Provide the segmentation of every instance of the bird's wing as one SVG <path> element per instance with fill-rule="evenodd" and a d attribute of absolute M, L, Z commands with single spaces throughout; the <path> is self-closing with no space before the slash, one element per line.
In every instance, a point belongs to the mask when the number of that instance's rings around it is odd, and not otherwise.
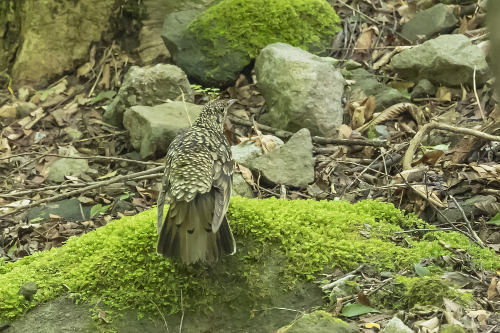
<path fill-rule="evenodd" d="M 233 171 L 234 165 L 229 144 L 226 138 L 222 138 L 224 140 L 221 144 L 217 153 L 213 153 L 214 160 L 212 176 L 213 181 L 212 185 L 215 189 L 215 202 L 214 213 L 212 223 L 212 232 L 216 233 L 221 224 L 228 209 L 230 200 L 233 180 Z"/>

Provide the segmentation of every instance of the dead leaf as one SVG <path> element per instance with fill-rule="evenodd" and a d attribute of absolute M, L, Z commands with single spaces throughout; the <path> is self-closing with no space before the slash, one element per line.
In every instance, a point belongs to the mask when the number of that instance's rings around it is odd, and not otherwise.
<path fill-rule="evenodd" d="M 493 277 L 489 285 L 487 292 L 487 296 L 489 300 L 491 300 L 496 296 L 498 295 L 497 285 L 497 281 L 496 277 Z"/>
<path fill-rule="evenodd" d="M 91 63 L 89 61 L 78 68 L 77 73 L 77 78 L 87 75 L 92 69 L 93 67 Z"/>
<path fill-rule="evenodd" d="M 15 118 L 16 116 L 16 106 L 14 105 L 5 105 L 1 107 L 0 108 L 0 118 Z"/>
<path fill-rule="evenodd" d="M 452 97 L 451 91 L 446 87 L 438 87 L 437 91 L 436 92 L 436 99 L 439 101 L 437 102 L 446 103 L 451 103 Z"/>
<path fill-rule="evenodd" d="M 255 184 L 252 172 L 247 168 L 240 164 L 237 164 L 238 169 L 241 173 L 246 182 L 252 186 L 256 185 Z"/>

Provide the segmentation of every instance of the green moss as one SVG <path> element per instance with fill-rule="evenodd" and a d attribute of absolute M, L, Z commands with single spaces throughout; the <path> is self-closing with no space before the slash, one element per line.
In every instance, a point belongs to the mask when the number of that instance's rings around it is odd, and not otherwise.
<path fill-rule="evenodd" d="M 311 50 L 316 48 L 322 52 L 325 48 L 325 39 L 329 39 L 339 31 L 340 19 L 330 4 L 323 0 L 224 0 L 211 7 L 190 24 L 189 29 L 194 36 L 203 36 L 204 40 L 210 41 L 210 45 L 205 45 L 207 51 L 215 57 L 224 56 L 230 48 L 241 51 L 252 58 L 256 57 L 262 48 L 269 44 L 277 42 L 283 42 L 295 46 Z"/>
<path fill-rule="evenodd" d="M 236 197 L 231 200 L 229 218 L 238 242 L 238 253 L 212 265 L 182 265 L 155 255 L 156 235 L 155 210 L 150 210 L 132 217 L 123 218 L 82 236 L 69 239 L 64 246 L 27 257 L 14 263 L 0 262 L 0 320 L 14 317 L 26 309 L 65 293 L 74 293 L 85 299 L 97 299 L 118 310 L 130 307 L 145 313 L 157 313 L 157 307 L 170 313 L 180 312 L 180 295 L 182 291 L 184 310 L 209 310 L 214 302 L 226 302 L 231 305 L 251 308 L 248 302 L 277 292 L 280 288 L 290 288 L 298 281 L 311 280 L 327 266 L 351 269 L 364 262 L 380 269 L 396 271 L 410 267 L 422 258 L 442 254 L 453 255 L 453 248 L 468 250 L 475 262 L 486 269 L 497 268 L 500 260 L 489 250 L 481 250 L 470 244 L 464 236 L 454 233 L 433 233 L 434 238 L 419 243 L 408 237 L 409 248 L 398 246 L 389 238 L 394 231 L 400 231 L 402 227 L 428 227 L 425 223 L 396 209 L 393 205 L 372 201 L 364 201 L 353 205 L 346 202 L 286 201 L 274 199 L 253 200 Z M 21 285 L 29 281 L 35 282 L 39 289 L 32 302 L 27 302 L 17 293 Z M 231 294 L 228 286 L 240 289 Z"/>
<path fill-rule="evenodd" d="M 445 297 L 465 306 L 472 300 L 472 294 L 468 293 L 462 293 L 455 289 L 448 286 L 445 281 L 438 276 L 431 276 L 408 278 L 409 277 L 398 276 L 395 281 L 404 285 L 405 303 L 406 309 L 410 309 L 414 306 L 418 304 L 422 306 L 430 305 L 439 306 L 443 305 L 443 298 Z"/>

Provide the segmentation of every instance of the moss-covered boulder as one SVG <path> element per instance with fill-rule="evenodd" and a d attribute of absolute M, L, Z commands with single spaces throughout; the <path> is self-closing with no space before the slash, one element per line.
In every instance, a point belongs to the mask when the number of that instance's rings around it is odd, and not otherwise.
<path fill-rule="evenodd" d="M 266 45 L 278 42 L 282 42 L 308 50 L 313 53 L 320 54 L 325 52 L 331 43 L 331 39 L 340 29 L 339 25 L 340 21 L 332 6 L 325 0 L 256 0 L 252 1 L 238 0 L 223 0 L 205 11 L 193 10 L 174 13 L 166 18 L 162 35 L 175 63 L 184 70 L 193 81 L 209 86 L 225 86 L 233 83 L 239 74 Z"/>
<path fill-rule="evenodd" d="M 94 309 L 106 307 L 119 312 L 132 310 L 144 315 L 155 317 L 161 312 L 169 320 L 183 311 L 196 319 L 193 323 L 210 331 L 235 331 L 268 332 L 290 323 L 296 313 L 289 311 L 282 311 L 288 315 L 278 315 L 265 309 L 279 307 L 306 310 L 322 303 L 320 288 L 311 283 L 325 269 L 342 268 L 348 270 L 364 262 L 377 269 L 397 271 L 410 268 L 422 258 L 447 254 L 452 256 L 456 248 L 468 251 L 473 261 L 487 269 L 499 267 L 499 260 L 491 251 L 474 246 L 462 235 L 452 232 L 433 232 L 429 238 L 419 242 L 408 236 L 406 240 L 407 247 L 399 246 L 392 241 L 391 234 L 404 228 L 430 227 L 414 217 L 405 215 L 391 205 L 373 201 L 365 201 L 354 204 L 342 202 L 290 201 L 272 199 L 260 200 L 235 197 L 231 201 L 229 217 L 237 241 L 238 253 L 211 264 L 198 264 L 186 266 L 161 257 L 155 254 L 156 233 L 154 209 L 118 220 L 85 235 L 72 238 L 62 247 L 38 253 L 13 263 L 0 263 L 0 322 L 13 319 L 28 309 L 62 295 L 71 294 L 79 299 L 98 303 Z M 19 293 L 20 287 L 31 281 L 37 285 L 37 291 L 30 301 Z"/>

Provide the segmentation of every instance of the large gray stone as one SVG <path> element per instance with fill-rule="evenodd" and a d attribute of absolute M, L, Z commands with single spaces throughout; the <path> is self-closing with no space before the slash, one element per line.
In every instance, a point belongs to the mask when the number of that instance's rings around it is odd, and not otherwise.
<path fill-rule="evenodd" d="M 451 32 L 458 22 L 450 8 L 444 4 L 440 3 L 418 13 L 403 26 L 401 34 L 407 39 L 411 41 L 426 40 L 435 36 L 441 32 Z"/>
<path fill-rule="evenodd" d="M 259 119 L 264 123 L 282 129 L 294 132 L 304 127 L 309 129 L 313 135 L 319 135 L 329 137 L 334 136 L 342 123 L 343 111 L 341 103 L 345 81 L 339 71 L 333 67 L 329 60 L 319 57 L 301 49 L 282 43 L 277 43 L 266 46 L 257 58 L 255 66 L 259 89 L 263 96 L 270 112 Z"/>
<path fill-rule="evenodd" d="M 194 94 L 185 73 L 177 66 L 166 64 L 158 64 L 149 68 L 143 68 L 135 66 L 131 67 L 125 76 L 124 81 L 117 95 L 108 107 L 103 117 L 105 121 L 115 126 L 123 127 L 123 114 L 127 108 L 137 105 L 152 106 L 164 103 L 168 99 L 174 100 L 178 98 L 183 94 L 186 102 L 194 102 Z"/>
<path fill-rule="evenodd" d="M 158 157 L 165 154 L 169 145 L 176 136 L 186 130 L 191 126 L 186 112 L 186 108 L 192 123 L 194 122 L 202 110 L 202 106 L 197 105 L 190 103 L 185 103 L 178 101 L 162 104 L 151 107 L 147 106 L 134 106 L 130 108 L 124 113 L 123 120 L 124 127 L 130 132 L 130 142 L 134 149 L 139 150 L 142 158 L 154 156 Z"/>
<path fill-rule="evenodd" d="M 406 326 L 399 318 L 395 317 L 391 319 L 381 331 L 381 333 L 413 333 L 413 330 Z"/>
<path fill-rule="evenodd" d="M 311 136 L 309 130 L 304 128 L 300 130 L 291 137 L 288 142 L 279 148 L 269 153 L 249 162 L 249 166 L 252 171 L 256 173 L 261 173 L 265 180 L 277 184 L 291 185 L 297 187 L 305 187 L 314 181 L 314 166 L 315 160 L 312 153 L 313 148 Z"/>
<path fill-rule="evenodd" d="M 427 79 L 435 84 L 451 87 L 461 86 L 459 84 L 466 84 L 472 86 L 474 69 L 476 66 L 476 84 L 480 86 L 484 84 L 491 75 L 483 53 L 477 46 L 473 45 L 469 39 L 463 35 L 444 35 L 428 41 L 411 49 L 406 50 L 394 56 L 392 60 L 391 64 L 395 71 L 403 78 L 416 82 L 422 79 Z"/>
<path fill-rule="evenodd" d="M 350 324 L 332 316 L 332 315 L 324 311 L 317 311 L 305 314 L 298 318 L 291 324 L 278 330 L 278 333 L 355 333 L 359 332 L 359 328 L 355 324 Z"/>

